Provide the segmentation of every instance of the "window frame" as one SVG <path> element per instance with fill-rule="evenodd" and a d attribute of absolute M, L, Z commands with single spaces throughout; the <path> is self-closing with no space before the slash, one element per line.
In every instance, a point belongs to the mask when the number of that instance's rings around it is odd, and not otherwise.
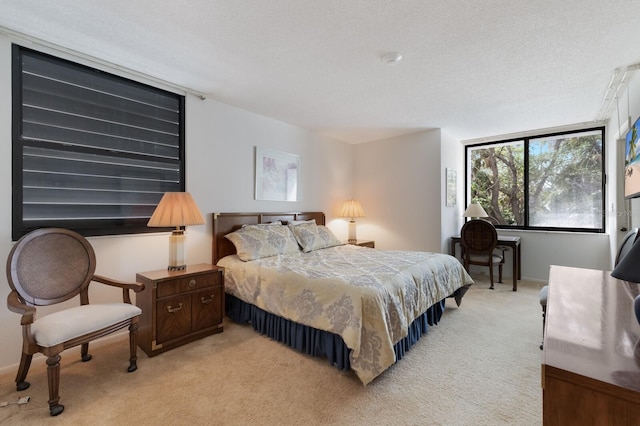
<path fill-rule="evenodd" d="M 76 218 L 31 220 L 27 224 L 24 217 L 24 148 L 47 149 L 51 144 L 43 140 L 23 137 L 23 97 L 22 60 L 23 52 L 50 61 L 83 70 L 97 79 L 106 79 L 113 82 L 122 82 L 138 88 L 143 88 L 165 96 L 176 97 L 178 108 L 177 160 L 173 159 L 173 164 L 179 167 L 177 173 L 179 181 L 173 184 L 175 191 L 185 191 L 185 96 L 163 89 L 86 65 L 36 50 L 13 44 L 12 49 L 12 194 L 12 240 L 16 241 L 24 235 L 38 228 L 51 227 L 59 227 L 73 230 L 85 236 L 123 235 L 156 232 L 168 230 L 172 228 L 150 228 L 146 226 L 153 210 L 146 217 L 100 218 Z M 111 155 L 130 161 L 152 159 L 151 155 L 140 151 L 125 154 L 111 151 Z M 90 148 L 70 145 L 56 148 L 57 151 L 79 154 L 96 153 Z M 164 192 L 157 195 L 159 201 Z M 109 149 L 102 145 L 102 151 Z M 93 187 L 93 194 L 98 191 Z M 137 192 L 133 189 L 126 192 Z"/>
<path fill-rule="evenodd" d="M 606 185 L 607 181 L 606 166 L 606 126 L 594 126 L 554 132 L 548 132 L 504 139 L 498 139 L 486 142 L 478 143 L 470 143 L 465 146 L 465 207 L 471 202 L 471 168 L 469 163 L 471 150 L 485 146 L 494 146 L 511 144 L 522 141 L 524 145 L 524 160 L 523 158 L 524 175 L 523 179 L 524 199 L 523 211 L 524 217 L 524 225 L 512 225 L 494 224 L 495 228 L 507 230 L 529 230 L 555 232 L 606 233 Z M 562 227 L 540 226 L 535 226 L 529 225 L 529 144 L 531 140 L 596 131 L 598 131 L 602 134 L 601 183 L 602 201 L 600 219 L 601 227 L 596 228 Z"/>

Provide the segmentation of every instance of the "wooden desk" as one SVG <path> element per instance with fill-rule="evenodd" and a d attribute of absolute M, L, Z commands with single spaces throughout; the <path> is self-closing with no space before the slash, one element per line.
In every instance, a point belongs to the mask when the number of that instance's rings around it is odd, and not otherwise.
<path fill-rule="evenodd" d="M 628 283 L 612 278 L 609 272 L 587 269 L 551 266 L 550 273 L 542 370 L 543 406 L 543 425 L 637 425 L 640 420 L 640 329 L 633 312 L 633 297 L 640 291 L 638 284 Z"/>
<path fill-rule="evenodd" d="M 498 235 L 498 246 L 506 246 L 513 249 L 512 257 L 513 291 L 517 291 L 517 281 L 521 279 L 521 238 L 518 236 L 508 236 Z M 452 236 L 450 243 L 450 253 L 452 256 L 456 256 L 456 245 L 460 244 L 461 238 L 460 236 Z"/>

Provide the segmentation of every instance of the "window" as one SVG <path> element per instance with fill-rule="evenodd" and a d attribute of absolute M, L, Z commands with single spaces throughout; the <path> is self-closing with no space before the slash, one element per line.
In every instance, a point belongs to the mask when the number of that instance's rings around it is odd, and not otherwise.
<path fill-rule="evenodd" d="M 158 231 L 145 226 L 164 192 L 184 190 L 184 97 L 62 59 L 13 45 L 13 150 L 12 157 L 13 200 L 12 238 L 16 240 L 33 229 L 44 227 L 61 227 L 73 229 L 84 235 L 105 235 Z"/>
<path fill-rule="evenodd" d="M 603 232 L 605 227 L 604 168 L 604 127 L 578 131 L 543 135 L 479 145 L 466 146 L 467 181 L 467 199 L 481 204 L 497 228 L 509 228 L 572 231 Z"/>

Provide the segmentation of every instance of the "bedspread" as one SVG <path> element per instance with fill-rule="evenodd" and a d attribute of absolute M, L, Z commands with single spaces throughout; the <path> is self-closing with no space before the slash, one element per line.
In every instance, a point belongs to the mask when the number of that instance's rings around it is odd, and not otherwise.
<path fill-rule="evenodd" d="M 301 252 L 244 262 L 235 255 L 224 257 L 217 264 L 225 268 L 225 291 L 268 312 L 308 326 L 340 335 L 351 352 L 351 367 L 363 383 L 367 384 L 395 362 L 393 345 L 407 335 L 408 325 L 435 303 L 453 294 L 456 289 L 474 282 L 457 259 L 445 254 L 411 251 L 387 251 L 364 248 L 352 245 L 345 245 L 305 253 Z"/>

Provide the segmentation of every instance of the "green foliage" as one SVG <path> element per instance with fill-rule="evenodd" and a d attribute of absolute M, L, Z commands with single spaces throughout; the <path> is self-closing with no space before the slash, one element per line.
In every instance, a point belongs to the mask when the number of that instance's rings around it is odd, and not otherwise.
<path fill-rule="evenodd" d="M 600 131 L 529 140 L 528 146 L 528 170 L 529 226 L 570 227 L 601 227 L 602 191 L 602 140 Z M 472 202 L 480 202 L 496 224 L 511 225 L 525 225 L 525 141 L 518 142 L 470 149 L 471 189 Z"/>

